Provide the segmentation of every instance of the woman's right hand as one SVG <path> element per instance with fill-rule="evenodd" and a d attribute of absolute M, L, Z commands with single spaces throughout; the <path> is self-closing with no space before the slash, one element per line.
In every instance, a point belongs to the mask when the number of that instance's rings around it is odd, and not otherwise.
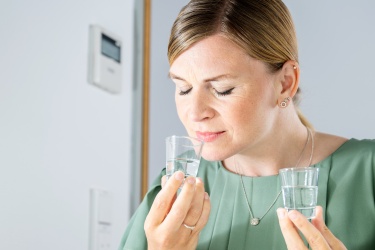
<path fill-rule="evenodd" d="M 203 183 L 200 178 L 190 177 L 184 179 L 184 175 L 180 170 L 172 175 L 155 198 L 145 222 L 144 227 L 148 243 L 148 250 L 177 249 L 195 249 L 197 245 L 200 231 L 204 228 L 208 220 L 210 209 L 209 195 L 205 192 Z M 176 198 L 177 190 L 184 181 L 182 190 Z"/>

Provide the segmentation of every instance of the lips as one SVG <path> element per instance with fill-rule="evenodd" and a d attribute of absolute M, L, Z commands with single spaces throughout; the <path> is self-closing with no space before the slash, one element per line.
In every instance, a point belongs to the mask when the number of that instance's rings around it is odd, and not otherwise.
<path fill-rule="evenodd" d="M 226 131 L 221 131 L 219 132 L 196 132 L 197 137 L 205 142 L 211 142 L 215 140 Z"/>

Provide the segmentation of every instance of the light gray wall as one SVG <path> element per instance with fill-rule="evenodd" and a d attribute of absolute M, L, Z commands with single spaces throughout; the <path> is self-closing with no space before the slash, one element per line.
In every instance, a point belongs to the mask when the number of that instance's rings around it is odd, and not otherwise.
<path fill-rule="evenodd" d="M 186 134 L 184 127 L 180 123 L 176 111 L 174 99 L 174 83 L 168 78 L 169 66 L 167 58 L 167 47 L 171 26 L 181 7 L 189 1 L 175 0 L 170 0 L 164 1 L 153 0 L 151 8 L 151 55 L 150 62 L 151 66 L 150 77 L 150 108 L 149 141 L 149 183 L 151 184 L 156 177 L 165 166 L 165 138 L 170 135 L 182 135 Z"/>
<path fill-rule="evenodd" d="M 347 137 L 364 138 L 375 138 L 375 117 L 373 109 L 375 108 L 375 76 L 374 72 L 375 44 L 375 17 L 373 13 L 375 9 L 375 2 L 371 0 L 360 0 L 356 1 L 344 0 L 321 0 L 311 1 L 285 0 L 285 4 L 289 7 L 295 22 L 299 41 L 301 74 L 301 86 L 303 93 L 301 109 L 317 130 L 340 135 Z M 163 0 L 165 1 L 153 1 L 152 10 L 151 82 L 150 155 L 149 162 L 150 170 L 149 181 L 153 181 L 165 164 L 165 154 L 164 137 L 173 134 L 186 134 L 177 117 L 174 104 L 174 87 L 172 83 L 167 77 L 169 66 L 166 58 L 168 38 L 171 26 L 179 10 L 187 1 Z"/>
<path fill-rule="evenodd" d="M 73 0 L 55 1 L 36 0 L 38 1 L 0 1 L 0 72 L 1 77 L 0 86 L 0 249 L 77 250 L 88 249 L 89 223 L 89 187 L 105 188 L 113 193 L 113 208 L 112 249 L 117 249 L 122 234 L 129 219 L 130 176 L 131 118 L 133 59 L 133 37 L 134 1 L 111 0 L 77 1 Z M 88 28 L 90 23 L 98 23 L 122 37 L 123 41 L 123 92 L 118 95 L 109 94 L 87 83 Z"/>
<path fill-rule="evenodd" d="M 348 1 L 350 0 L 318 1 L 303 1 L 287 0 L 287 4 L 290 8 L 295 20 L 300 48 L 301 74 L 301 82 L 304 95 L 301 107 L 303 111 L 315 126 L 319 130 L 348 137 L 365 138 L 375 138 L 375 118 L 373 109 L 375 108 L 375 77 L 374 73 L 375 64 L 374 60 L 375 56 L 375 17 L 372 13 L 375 9 L 375 2 L 370 0 Z"/>

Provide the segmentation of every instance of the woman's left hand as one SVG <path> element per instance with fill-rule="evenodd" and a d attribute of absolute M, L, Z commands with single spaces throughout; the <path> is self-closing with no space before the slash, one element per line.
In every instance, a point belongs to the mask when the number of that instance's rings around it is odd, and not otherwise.
<path fill-rule="evenodd" d="M 287 246 L 289 250 L 296 249 L 300 250 L 303 249 L 307 249 L 302 239 L 299 234 L 298 230 L 303 234 L 309 244 L 310 248 L 315 250 L 319 249 L 333 249 L 337 250 L 346 249 L 342 242 L 333 235 L 331 231 L 327 227 L 323 219 L 323 210 L 321 206 L 316 206 L 316 216 L 310 223 L 302 214 L 297 211 L 293 210 L 288 212 L 283 208 L 279 208 L 277 212 L 279 219 L 279 224 Z"/>

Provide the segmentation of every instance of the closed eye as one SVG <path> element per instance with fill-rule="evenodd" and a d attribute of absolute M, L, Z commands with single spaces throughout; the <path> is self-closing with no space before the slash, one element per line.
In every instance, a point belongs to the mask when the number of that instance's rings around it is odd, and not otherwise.
<path fill-rule="evenodd" d="M 222 92 L 219 92 L 215 90 L 216 95 L 221 96 L 226 96 L 231 94 L 234 88 L 234 87 L 230 89 Z"/>
<path fill-rule="evenodd" d="M 191 88 L 185 91 L 182 91 L 182 89 L 179 93 L 179 95 L 186 95 L 193 89 Z"/>

